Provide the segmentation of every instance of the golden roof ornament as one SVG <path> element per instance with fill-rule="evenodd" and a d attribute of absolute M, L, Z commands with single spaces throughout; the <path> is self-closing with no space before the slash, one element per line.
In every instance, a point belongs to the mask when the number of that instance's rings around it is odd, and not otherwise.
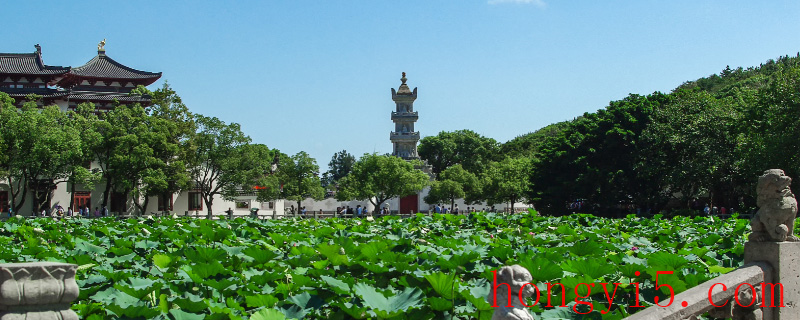
<path fill-rule="evenodd" d="M 104 47 L 106 43 L 106 39 L 104 38 L 98 45 L 98 52 L 105 52 L 105 51 Z"/>

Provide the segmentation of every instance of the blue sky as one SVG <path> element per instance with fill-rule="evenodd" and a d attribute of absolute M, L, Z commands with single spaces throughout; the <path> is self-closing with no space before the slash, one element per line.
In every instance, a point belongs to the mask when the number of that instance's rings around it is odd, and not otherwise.
<path fill-rule="evenodd" d="M 315 157 L 324 172 L 333 153 L 343 149 L 357 156 L 368 152 L 391 153 L 391 88 L 399 87 L 401 71 L 407 73 L 409 86 L 420 88 L 415 108 L 421 114 L 416 128 L 424 136 L 467 128 L 502 142 L 539 128 L 605 107 L 609 101 L 621 99 L 631 93 L 668 92 L 684 82 L 720 72 L 727 65 L 749 67 L 782 55 L 795 55 L 800 49 L 800 1 L 568 1 L 546 0 L 378 1 L 293 1 L 0 1 L 1 52 L 34 52 L 33 44 L 41 43 L 46 64 L 78 67 L 95 56 L 97 43 L 105 37 L 108 56 L 131 67 L 165 74 L 151 89 L 167 81 L 182 97 L 191 111 L 238 123 L 254 141 L 290 154 L 303 150 Z"/>

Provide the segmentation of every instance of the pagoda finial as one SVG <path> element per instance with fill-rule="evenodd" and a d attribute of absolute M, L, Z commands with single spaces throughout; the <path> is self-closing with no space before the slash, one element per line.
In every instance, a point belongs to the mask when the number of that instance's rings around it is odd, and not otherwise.
<path fill-rule="evenodd" d="M 106 39 L 104 38 L 98 45 L 98 53 L 103 52 L 104 54 L 105 50 L 104 47 L 106 43 Z"/>
<path fill-rule="evenodd" d="M 404 72 L 402 72 L 402 79 L 401 77 L 402 84 L 406 84 L 407 79 L 406 77 L 406 73 Z"/>

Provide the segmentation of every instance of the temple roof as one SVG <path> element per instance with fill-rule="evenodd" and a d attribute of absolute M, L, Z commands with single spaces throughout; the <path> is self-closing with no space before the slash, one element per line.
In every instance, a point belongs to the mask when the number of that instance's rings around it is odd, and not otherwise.
<path fill-rule="evenodd" d="M 70 71 L 70 67 L 52 66 L 44 65 L 40 52 L 31 53 L 0 53 L 0 73 L 9 74 L 49 75 L 57 75 L 64 74 Z"/>
<path fill-rule="evenodd" d="M 41 96 L 44 98 L 54 98 L 67 96 L 69 94 L 67 91 L 55 89 L 47 88 L 2 88 L 2 92 L 6 93 L 10 96 L 14 98 L 25 98 L 27 95 L 34 94 Z"/>
<path fill-rule="evenodd" d="M 109 57 L 103 52 L 99 52 L 99 54 L 82 66 L 73 68 L 70 72 L 70 75 L 81 77 L 100 78 L 124 80 L 144 80 L 148 85 L 154 82 L 160 78 L 162 74 L 137 70 L 123 65 Z"/>
<path fill-rule="evenodd" d="M 125 93 L 103 92 L 87 91 L 72 91 L 69 95 L 70 100 L 104 101 L 112 101 L 115 99 L 121 102 L 150 102 L 150 97 L 146 95 L 129 95 Z"/>

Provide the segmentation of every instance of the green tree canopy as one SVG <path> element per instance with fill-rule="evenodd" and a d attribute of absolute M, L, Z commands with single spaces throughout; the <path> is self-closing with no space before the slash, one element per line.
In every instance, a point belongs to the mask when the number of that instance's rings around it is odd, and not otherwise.
<path fill-rule="evenodd" d="M 365 154 L 355 163 L 351 172 L 340 180 L 340 187 L 336 196 L 336 200 L 345 201 L 354 199 L 361 200 L 369 200 L 378 209 L 386 200 L 396 197 L 401 197 L 414 194 L 422 190 L 427 184 L 429 177 L 421 171 L 414 168 L 414 164 L 398 157 L 374 154 Z"/>
<path fill-rule="evenodd" d="M 528 157 L 534 157 L 539 155 L 541 146 L 548 141 L 556 138 L 563 134 L 563 132 L 569 128 L 570 121 L 563 121 L 546 126 L 533 132 L 516 137 L 508 141 L 500 146 L 500 151 L 504 156 L 515 157 L 527 156 Z"/>
<path fill-rule="evenodd" d="M 15 107 L 12 100 L 0 97 L 3 104 L 0 114 L 0 126 L 2 130 L 2 144 L 5 175 L 9 182 L 13 212 L 19 212 L 26 200 L 28 191 L 32 192 L 36 212 L 47 208 L 57 183 L 62 182 L 70 176 L 74 166 L 80 165 L 82 153 L 78 132 L 69 117 L 56 106 L 38 108 L 39 96 L 31 95 L 19 110 Z"/>
<path fill-rule="evenodd" d="M 326 185 L 333 184 L 338 181 L 345 176 L 351 171 L 353 166 L 356 161 L 356 158 L 345 150 L 343 150 L 333 155 L 328 165 L 329 169 L 324 175 L 325 177 L 324 182 Z"/>
<path fill-rule="evenodd" d="M 515 203 L 523 200 L 530 191 L 530 186 L 528 181 L 531 169 L 531 159 L 524 157 L 514 158 L 508 157 L 501 161 L 490 163 L 489 167 L 484 174 L 484 183 L 483 192 L 488 205 L 493 205 L 499 203 L 510 203 L 512 212 L 513 212 Z"/>
<path fill-rule="evenodd" d="M 247 150 L 245 146 L 251 141 L 241 130 L 239 124 L 233 123 L 227 124 L 215 117 L 207 117 L 200 115 L 194 115 L 198 130 L 194 136 L 191 143 L 195 150 L 189 168 L 195 186 L 200 189 L 202 199 L 206 206 L 208 215 L 213 215 L 212 208 L 214 196 L 220 195 L 225 199 L 233 200 L 238 194 L 239 189 L 250 182 L 247 172 L 249 163 L 245 157 Z M 271 159 L 265 159 L 268 163 Z"/>
<path fill-rule="evenodd" d="M 421 140 L 418 147 L 418 153 L 420 157 L 433 167 L 433 172 L 437 175 L 449 167 L 456 164 L 461 164 L 464 169 L 475 174 L 479 174 L 485 169 L 489 162 L 500 159 L 499 145 L 496 140 L 482 136 L 477 133 L 470 130 L 459 130 L 452 132 L 440 132 L 438 135 L 426 137 Z"/>
<path fill-rule="evenodd" d="M 430 190 L 424 201 L 430 204 L 445 202 L 450 203 L 452 211 L 454 205 L 455 199 L 464 199 L 466 204 L 473 204 L 479 202 L 482 198 L 482 189 L 481 180 L 475 175 L 463 169 L 459 163 L 444 170 L 439 176 L 438 181 L 432 182 Z"/>
<path fill-rule="evenodd" d="M 736 148 L 737 128 L 740 116 L 734 105 L 734 100 L 729 98 L 717 99 L 707 92 L 696 90 L 680 90 L 673 95 L 673 100 L 652 114 L 652 121 L 642 135 L 642 147 L 639 152 L 641 161 L 637 166 L 637 172 L 641 178 L 658 189 L 649 189 L 659 193 L 647 195 L 664 203 L 675 195 L 681 195 L 684 203 L 708 193 L 712 198 L 727 195 L 727 204 L 736 200 L 734 178 L 740 175 L 739 161 Z"/>
<path fill-rule="evenodd" d="M 282 185 L 281 198 L 297 202 L 297 209 L 300 210 L 302 200 L 309 198 L 320 200 L 324 198 L 325 191 L 321 184 L 319 173 L 319 168 L 315 159 L 311 157 L 305 152 L 302 151 L 290 157 L 285 155 L 281 155 L 278 165 L 278 179 Z"/>

